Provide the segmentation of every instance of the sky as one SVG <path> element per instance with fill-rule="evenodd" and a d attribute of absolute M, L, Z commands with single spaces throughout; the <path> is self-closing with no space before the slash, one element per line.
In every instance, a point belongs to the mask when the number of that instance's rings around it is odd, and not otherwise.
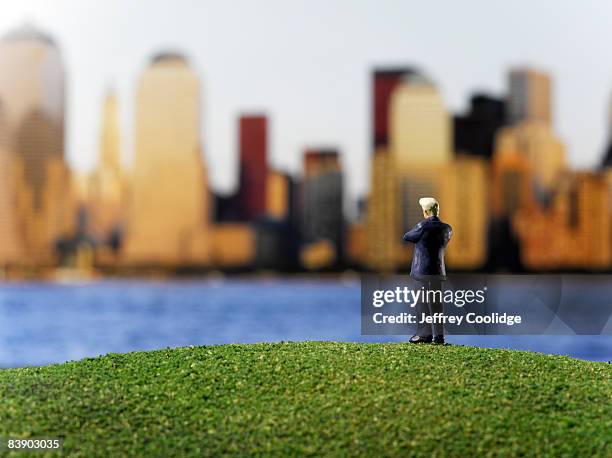
<path fill-rule="evenodd" d="M 465 111 L 471 94 L 478 90 L 501 96 L 505 94 L 507 70 L 512 66 L 531 65 L 552 74 L 554 129 L 566 146 L 570 163 L 577 169 L 597 166 L 608 138 L 610 93 L 612 89 L 612 60 L 608 51 L 612 38 L 612 3 L 604 1 L 518 0 L 504 2 L 481 0 L 444 1 L 338 0 L 234 0 L 230 1 L 176 0 L 3 0 L 0 9 L 0 34 L 29 21 L 52 35 L 61 49 L 67 74 L 67 156 L 72 167 L 83 172 L 94 167 L 97 159 L 99 126 L 104 95 L 112 86 L 119 96 L 122 148 L 126 165 L 131 164 L 134 102 L 139 77 L 153 54 L 166 49 L 183 51 L 201 78 L 202 144 L 212 186 L 216 191 L 229 192 L 237 183 L 237 120 L 240 113 L 265 112 L 270 116 L 270 163 L 274 167 L 298 174 L 303 150 L 309 146 L 337 146 L 340 150 L 349 196 L 356 197 L 369 190 L 370 142 L 370 72 L 375 65 L 415 65 L 436 81 L 450 112 Z"/>

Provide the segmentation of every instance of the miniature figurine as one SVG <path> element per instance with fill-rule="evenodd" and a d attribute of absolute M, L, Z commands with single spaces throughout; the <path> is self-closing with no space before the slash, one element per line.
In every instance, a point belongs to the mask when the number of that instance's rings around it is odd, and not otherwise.
<path fill-rule="evenodd" d="M 423 210 L 424 219 L 403 236 L 403 241 L 415 243 L 410 275 L 420 286 L 425 288 L 425 293 L 429 291 L 441 291 L 442 282 L 446 277 L 446 272 L 444 258 L 445 249 L 452 235 L 452 227 L 439 219 L 439 203 L 434 197 L 424 197 L 418 200 Z M 417 304 L 418 324 L 416 333 L 408 342 L 413 343 L 433 343 L 444 344 L 444 331 L 442 322 L 434 322 L 432 334 L 432 324 L 422 322 L 421 317 L 425 316 L 432 316 L 437 313 L 443 313 L 443 303 L 440 294 L 425 294 L 424 299 Z"/>

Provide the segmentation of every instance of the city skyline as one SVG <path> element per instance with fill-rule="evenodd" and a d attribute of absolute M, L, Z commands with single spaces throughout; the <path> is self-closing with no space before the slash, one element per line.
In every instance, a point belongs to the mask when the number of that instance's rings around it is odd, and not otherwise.
<path fill-rule="evenodd" d="M 461 113 L 466 109 L 471 93 L 482 88 L 497 96 L 505 95 L 506 73 L 510 66 L 527 63 L 550 73 L 553 81 L 553 123 L 556 134 L 565 142 L 572 167 L 591 168 L 600 162 L 607 141 L 609 92 L 612 84 L 612 65 L 600 55 L 606 43 L 603 26 L 611 12 L 587 4 L 579 14 L 560 3 L 529 5 L 531 16 L 527 21 L 519 4 L 507 6 L 474 2 L 464 7 L 445 3 L 445 14 L 432 22 L 435 6 L 388 3 L 382 6 L 371 3 L 292 5 L 270 2 L 261 7 L 246 4 L 227 6 L 182 2 L 170 11 L 168 2 L 147 2 L 146 14 L 137 23 L 138 5 L 108 2 L 81 7 L 74 2 L 10 4 L 0 22 L 0 30 L 4 34 L 27 19 L 56 38 L 67 68 L 67 156 L 72 167 L 80 171 L 92 169 L 96 163 L 99 108 L 110 85 L 116 85 L 120 109 L 122 154 L 133 158 L 134 105 L 137 79 L 151 55 L 170 46 L 186 53 L 202 80 L 202 132 L 205 159 L 212 171 L 210 181 L 215 190 L 228 191 L 237 187 L 238 147 L 234 130 L 240 112 L 264 112 L 270 120 L 270 165 L 294 173 L 298 172 L 304 147 L 332 144 L 342 152 L 350 199 L 365 194 L 369 183 L 369 158 L 371 151 L 369 80 L 371 70 L 380 63 L 416 65 L 435 81 L 450 112 Z M 317 25 L 317 38 L 301 34 Z M 470 11 L 479 9 L 479 22 L 470 19 Z M 549 12 L 566 20 L 547 21 Z M 101 33 L 92 22 L 109 24 Z M 170 23 L 181 23 L 181 28 L 169 27 Z M 453 37 L 453 48 L 448 47 L 449 36 Z M 588 18 L 589 28 L 579 25 Z M 580 36 L 570 33 L 580 27 Z"/>
<path fill-rule="evenodd" d="M 301 172 L 292 177 L 268 162 L 268 119 L 265 114 L 241 113 L 236 133 L 240 143 L 239 190 L 225 195 L 211 189 L 207 162 L 203 150 L 201 78 L 187 56 L 175 51 L 155 54 L 139 78 L 135 132 L 136 158 L 129 173 L 120 164 L 118 101 L 114 92 L 109 90 L 100 111 L 99 156 L 96 169 L 86 177 L 71 171 L 65 161 L 64 59 L 53 37 L 37 27 L 24 26 L 4 35 L 0 42 L 0 103 L 0 143 L 4 167 L 1 230 L 3 243 L 24 253 L 2 253 L 2 262 L 11 269 L 69 266 L 93 273 L 93 268 L 230 269 L 335 269 L 348 267 L 392 271 L 403 268 L 411 250 L 395 235 L 423 220 L 417 197 L 439 195 L 447 220 L 462 241 L 448 249 L 449 269 L 520 272 L 524 269 L 607 269 L 612 261 L 609 202 L 612 185 L 612 166 L 592 171 L 575 170 L 567 163 L 565 143 L 554 133 L 552 79 L 548 73 L 529 67 L 513 67 L 507 73 L 507 95 L 503 99 L 481 94 L 471 97 L 470 110 L 457 116 L 447 107 L 437 86 L 424 71 L 411 67 L 379 66 L 371 72 L 372 169 L 370 193 L 360 201 L 358 218 L 347 217 L 345 175 L 352 161 L 333 145 L 305 148 Z"/>

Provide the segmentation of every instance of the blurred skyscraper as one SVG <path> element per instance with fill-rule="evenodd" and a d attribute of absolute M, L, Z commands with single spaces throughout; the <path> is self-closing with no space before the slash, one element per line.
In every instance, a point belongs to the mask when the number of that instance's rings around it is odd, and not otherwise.
<path fill-rule="evenodd" d="M 437 89 L 431 81 L 418 73 L 403 78 L 401 82 L 393 91 L 389 110 L 390 150 L 393 164 L 399 175 L 399 184 L 402 231 L 411 228 L 423 218 L 421 208 L 417 201 L 424 196 L 435 196 L 439 194 L 443 168 L 451 161 L 451 144 L 452 128 L 450 116 Z"/>
<path fill-rule="evenodd" d="M 308 149 L 304 155 L 304 173 L 301 192 L 301 236 L 303 244 L 301 255 L 303 265 L 308 268 L 315 268 L 331 267 L 342 260 L 344 249 L 343 176 L 337 151 L 333 149 Z"/>
<path fill-rule="evenodd" d="M 533 68 L 518 68 L 510 71 L 508 79 L 509 81 L 509 90 L 508 101 L 509 119 L 511 123 L 517 123 L 523 121 L 540 121 L 549 125 L 552 123 L 551 108 L 551 83 L 549 75 Z"/>
<path fill-rule="evenodd" d="M 371 269 L 392 271 L 408 262 L 410 248 L 402 243 L 401 235 L 423 218 L 418 200 L 421 196 L 438 196 L 442 170 L 451 159 L 451 127 L 449 115 L 434 85 L 420 73 L 410 70 L 402 73 L 394 71 L 392 83 L 382 87 L 390 90 L 385 92 L 387 115 L 378 118 L 387 122 L 387 126 L 374 124 L 374 137 L 377 138 L 376 128 L 387 134 L 386 143 L 378 146 L 377 153 L 373 159 L 371 188 L 366 219 L 366 263 Z"/>
<path fill-rule="evenodd" d="M 471 97 L 470 109 L 466 114 L 455 116 L 453 132 L 454 136 L 454 152 L 461 154 L 466 154 L 490 158 L 493 153 L 496 132 L 506 123 L 506 104 L 503 100 L 483 94 L 477 94 Z"/>
<path fill-rule="evenodd" d="M 552 121 L 552 110 L 551 79 L 549 75 L 541 71 L 531 68 L 520 68 L 509 71 L 509 112 L 513 127 L 506 129 L 506 135 L 514 136 L 514 149 L 527 158 L 532 168 L 532 175 L 536 200 L 543 202 L 548 198 L 554 184 L 554 180 L 565 167 L 565 153 L 563 143 L 555 136 Z"/>
<path fill-rule="evenodd" d="M 104 101 L 99 141 L 99 155 L 98 164 L 90 178 L 87 202 L 89 218 L 89 230 L 99 240 L 109 245 L 118 244 L 125 218 L 126 181 L 121 166 L 121 146 L 116 93 L 110 91 Z"/>
<path fill-rule="evenodd" d="M 381 271 L 394 271 L 401 262 L 401 255 L 404 250 L 397 236 L 402 227 L 401 208 L 399 196 L 398 177 L 396 166 L 391 153 L 390 113 L 393 94 L 404 79 L 417 74 L 414 68 L 407 66 L 375 69 L 372 74 L 372 86 L 371 90 L 372 104 L 372 133 L 373 151 L 376 155 L 372 157 L 370 189 L 365 220 L 365 245 L 363 262 L 369 269 Z"/>
<path fill-rule="evenodd" d="M 530 68 L 521 68 L 510 71 L 508 79 L 509 84 L 508 91 L 509 116 L 512 124 L 499 130 L 497 135 L 492 166 L 492 216 L 490 238 L 490 268 L 516 271 L 524 267 L 531 268 L 523 262 L 530 257 L 528 250 L 533 249 L 533 245 L 521 243 L 515 222 L 517 215 L 532 214 L 543 211 L 550 206 L 553 193 L 566 166 L 564 146 L 554 133 L 552 121 L 551 79 L 546 73 Z M 533 232 L 538 230 L 534 219 Z"/>
<path fill-rule="evenodd" d="M 487 233 L 489 221 L 489 164 L 485 158 L 466 155 L 459 155 L 443 170 L 440 182 L 439 200 L 442 219 L 453 227 L 453 238 L 446 251 L 446 258 L 448 269 L 473 270 L 481 269 L 486 262 L 487 250 Z"/>
<path fill-rule="evenodd" d="M 210 226 L 208 188 L 205 168 L 203 164 L 199 130 L 200 120 L 200 94 L 198 77 L 185 58 L 177 53 L 163 53 L 154 57 L 150 65 L 143 74 L 139 84 L 136 107 L 135 161 L 134 165 L 126 242 L 126 259 L 129 263 L 149 265 L 200 265 L 208 263 L 210 255 Z"/>
<path fill-rule="evenodd" d="M 249 115 L 240 117 L 239 124 L 239 147 L 240 151 L 239 188 L 239 204 L 241 215 L 244 220 L 250 221 L 265 214 L 266 210 L 267 182 L 268 177 L 267 172 L 268 122 L 264 115 Z"/>
<path fill-rule="evenodd" d="M 520 259 L 520 246 L 512 223 L 515 215 L 520 210 L 532 208 L 534 204 L 534 196 L 532 174 L 532 166 L 526 156 L 518 151 L 517 138 L 511 130 L 501 130 L 497 135 L 496 144 L 491 166 L 491 192 L 489 205 L 491 216 L 489 236 L 489 257 L 487 266 L 489 270 L 514 271 L 520 271 L 522 267 Z"/>
<path fill-rule="evenodd" d="M 386 149 L 389 143 L 389 107 L 392 93 L 396 87 L 404 77 L 417 73 L 414 69 L 409 67 L 401 67 L 397 68 L 383 68 L 375 69 L 372 75 L 372 137 L 374 153 L 381 149 Z"/>
<path fill-rule="evenodd" d="M 372 157 L 370 191 L 368 198 L 365 227 L 366 239 L 366 247 L 364 263 L 369 269 L 376 271 L 391 272 L 396 270 L 403 262 L 407 263 L 409 252 L 400 239 L 403 231 L 399 187 L 399 177 L 391 155 L 383 149 Z"/>
<path fill-rule="evenodd" d="M 257 256 L 256 263 L 258 268 L 291 271 L 297 269 L 297 254 L 299 247 L 299 219 L 295 212 L 296 206 L 296 183 L 289 174 L 274 170 L 269 170 L 267 175 L 266 198 L 266 212 L 264 218 L 259 218 L 255 223 L 257 235 Z"/>
<path fill-rule="evenodd" d="M 9 200 L 0 207 L 4 227 L 2 245 L 9 243 L 14 247 L 3 261 L 39 266 L 53 265 L 56 261 L 55 243 L 72 230 L 73 222 L 69 171 L 64 158 L 64 68 L 59 50 L 52 38 L 34 27 L 27 25 L 6 34 L 0 41 L 0 98 L 2 102 L 4 131 L 3 172 L 3 190 Z"/>
<path fill-rule="evenodd" d="M 402 78 L 393 91 L 391 97 L 389 108 L 389 128 L 390 140 L 389 149 L 401 174 L 412 172 L 416 167 L 423 166 L 428 168 L 443 165 L 451 159 L 451 124 L 449 114 L 437 89 L 431 81 L 419 74 L 412 74 Z"/>

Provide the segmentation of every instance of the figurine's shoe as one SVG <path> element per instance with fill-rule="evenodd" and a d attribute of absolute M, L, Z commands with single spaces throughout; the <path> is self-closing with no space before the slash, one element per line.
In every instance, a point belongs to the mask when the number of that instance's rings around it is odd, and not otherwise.
<path fill-rule="evenodd" d="M 445 342 L 445 340 L 444 335 L 437 335 L 433 337 L 433 343 L 436 344 L 442 344 L 442 346 Z"/>
<path fill-rule="evenodd" d="M 427 336 L 423 337 L 423 336 L 414 335 L 409 339 L 409 343 L 417 344 L 418 343 L 431 343 L 432 341 L 432 336 Z"/>

